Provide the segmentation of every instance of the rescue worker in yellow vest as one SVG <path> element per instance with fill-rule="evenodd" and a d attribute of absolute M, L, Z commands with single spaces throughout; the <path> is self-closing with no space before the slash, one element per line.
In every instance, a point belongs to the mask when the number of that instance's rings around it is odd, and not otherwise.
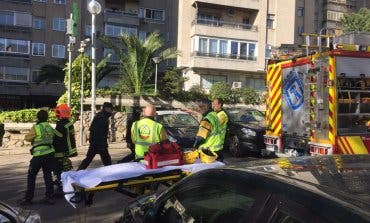
<path fill-rule="evenodd" d="M 154 117 L 156 113 L 156 109 L 153 105 L 149 105 L 144 108 L 143 114 L 143 118 L 138 121 L 134 122 L 131 129 L 131 135 L 133 144 L 135 144 L 135 160 L 138 161 L 144 159 L 145 153 L 149 151 L 149 146 L 157 143 L 162 142 L 167 140 L 167 135 L 162 125 L 154 120 Z"/>
<path fill-rule="evenodd" d="M 224 110 L 223 109 L 223 104 L 224 104 L 223 100 L 219 98 L 215 98 L 212 103 L 213 111 L 217 114 L 219 121 L 220 126 L 219 129 L 220 145 L 220 149 L 217 153 L 219 157 L 219 160 L 223 161 L 223 154 L 222 149 L 223 151 L 224 144 L 227 128 L 228 120 L 228 116 Z"/>
<path fill-rule="evenodd" d="M 27 185 L 27 189 L 25 197 L 19 205 L 31 205 L 34 194 L 36 177 L 40 169 L 42 168 L 43 172 L 46 189 L 45 197 L 44 202 L 50 204 L 54 204 L 53 195 L 54 191 L 52 181 L 52 175 L 51 173 L 55 165 L 54 149 L 52 145 L 53 138 L 55 133 L 59 137 L 63 136 L 59 132 L 53 129 L 47 121 L 48 117 L 48 113 L 44 110 L 40 110 L 37 114 L 38 121 L 31 129 L 29 133 L 25 136 L 25 140 L 31 142 L 33 147 L 30 151 L 33 156 L 30 162 L 28 173 Z"/>
<path fill-rule="evenodd" d="M 220 132 L 220 124 L 219 119 L 217 115 L 211 108 L 211 104 L 209 100 L 198 101 L 199 112 L 202 113 L 203 119 L 201 120 L 199 128 L 194 145 L 194 149 L 208 149 L 218 154 L 217 160 L 223 161 L 222 151 L 223 143 L 222 138 Z"/>
<path fill-rule="evenodd" d="M 53 145 L 55 149 L 56 166 L 55 167 L 54 174 L 57 178 L 55 182 L 58 188 L 56 194 L 62 194 L 61 174 L 62 172 L 72 170 L 72 163 L 69 157 L 77 156 L 77 153 L 74 128 L 74 121 L 70 120 L 71 114 L 71 110 L 67 104 L 59 104 L 55 109 L 55 114 L 57 119 L 56 126 L 56 130 L 62 134 L 62 137 L 54 136 L 53 141 Z"/>

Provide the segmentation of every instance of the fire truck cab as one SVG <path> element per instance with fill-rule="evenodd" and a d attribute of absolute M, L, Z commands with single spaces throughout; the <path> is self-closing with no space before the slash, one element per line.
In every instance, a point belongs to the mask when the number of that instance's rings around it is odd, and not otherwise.
<path fill-rule="evenodd" d="M 322 53 L 317 53 L 303 57 L 279 61 L 270 61 L 267 72 L 266 84 L 268 91 L 266 98 L 266 124 L 267 130 L 264 138 L 267 153 L 272 152 L 279 156 L 322 155 L 331 154 L 370 154 L 370 134 L 368 124 L 370 117 L 370 45 L 370 34 L 363 34 L 359 42 L 346 43 L 346 41 L 334 42 L 334 49 L 329 50 Z"/>

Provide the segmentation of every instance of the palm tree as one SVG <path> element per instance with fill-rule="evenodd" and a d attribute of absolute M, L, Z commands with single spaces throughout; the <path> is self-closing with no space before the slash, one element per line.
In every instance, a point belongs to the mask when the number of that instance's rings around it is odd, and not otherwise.
<path fill-rule="evenodd" d="M 164 45 L 164 41 L 160 38 L 159 33 L 155 32 L 147 37 L 144 41 L 140 40 L 137 36 L 132 35 L 124 34 L 119 37 L 120 42 L 124 50 L 115 44 L 109 39 L 103 36 L 102 41 L 110 47 L 115 53 L 119 58 L 120 62 L 120 68 L 123 75 L 122 79 L 128 79 L 132 86 L 135 94 L 139 94 L 141 93 L 146 82 L 153 76 L 154 72 L 153 73 L 155 64 L 152 60 L 153 56 L 158 56 L 162 61 L 168 59 L 176 58 L 179 54 L 176 48 L 169 48 L 162 50 Z"/>
<path fill-rule="evenodd" d="M 63 68 L 59 67 L 61 66 L 51 64 L 47 64 L 43 66 L 42 65 L 39 76 L 37 77 L 35 81 L 36 83 L 40 83 L 44 81 L 48 83 L 49 82 L 53 82 L 51 83 L 58 82 L 62 82 L 64 78 L 65 72 L 64 74 Z"/>

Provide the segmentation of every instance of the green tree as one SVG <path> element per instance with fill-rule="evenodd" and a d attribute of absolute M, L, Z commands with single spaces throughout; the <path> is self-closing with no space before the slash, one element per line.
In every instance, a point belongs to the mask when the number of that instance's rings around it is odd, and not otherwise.
<path fill-rule="evenodd" d="M 36 80 L 36 83 L 47 82 L 47 83 L 51 82 L 53 83 L 58 82 L 62 82 L 64 78 L 65 72 L 64 74 L 63 68 L 57 65 L 51 64 L 47 64 L 43 66 L 42 66 L 40 70 L 40 73 Z"/>
<path fill-rule="evenodd" d="M 158 56 L 162 61 L 167 59 L 176 58 L 179 54 L 176 48 L 168 48 L 163 50 L 164 42 L 159 36 L 158 32 L 154 32 L 147 37 L 144 41 L 140 40 L 137 36 L 124 34 L 119 37 L 120 46 L 116 45 L 113 41 L 106 37 L 103 37 L 102 40 L 104 43 L 114 50 L 115 54 L 119 57 L 120 63 L 120 67 L 124 80 L 129 80 L 132 87 L 134 93 L 137 94 L 143 93 L 142 92 L 146 82 L 154 75 L 154 69 L 155 65 L 151 58 Z"/>
<path fill-rule="evenodd" d="M 159 89 L 160 95 L 164 97 L 164 98 L 168 98 L 173 97 L 173 96 L 178 94 L 183 91 L 183 85 L 186 80 L 186 78 L 181 75 L 181 71 L 179 69 L 173 68 L 173 69 L 166 71 L 163 77 L 159 79 L 159 86 L 161 86 Z"/>
<path fill-rule="evenodd" d="M 254 104 L 252 105 L 262 104 L 264 102 L 264 98 L 263 95 L 261 95 L 253 89 L 246 87 L 245 87 L 241 89 L 241 93 L 244 104 Z"/>
<path fill-rule="evenodd" d="M 225 82 L 218 82 L 213 84 L 210 90 L 210 99 L 213 100 L 216 98 L 219 98 L 223 100 L 225 102 L 229 104 L 232 93 L 230 85 Z"/>
<path fill-rule="evenodd" d="M 345 14 L 341 20 L 343 25 L 344 31 L 345 32 L 370 32 L 370 10 L 366 8 L 361 8 L 357 13 L 353 13 Z"/>
<path fill-rule="evenodd" d="M 82 59 L 84 63 L 84 97 L 91 97 L 91 60 L 85 53 L 83 58 L 81 54 L 75 58 L 72 63 L 72 77 L 71 104 L 73 112 L 79 111 L 80 106 L 81 88 L 81 78 L 82 68 Z M 107 62 L 110 57 L 105 57 L 97 64 L 96 69 L 96 85 L 106 76 L 117 68 L 108 66 Z M 68 62 L 65 69 L 64 68 L 65 74 L 64 83 L 66 88 L 66 92 L 59 98 L 57 103 L 68 103 Z"/>

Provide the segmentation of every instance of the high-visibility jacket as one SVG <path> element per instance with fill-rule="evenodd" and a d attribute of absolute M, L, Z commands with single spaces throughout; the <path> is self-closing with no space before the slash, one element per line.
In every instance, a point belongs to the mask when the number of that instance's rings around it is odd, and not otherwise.
<path fill-rule="evenodd" d="M 74 125 L 74 120 L 65 119 L 61 119 L 57 121 L 56 126 L 56 130 L 62 134 L 62 137 L 55 135 L 53 141 L 53 145 L 55 149 L 55 157 L 59 158 L 77 156 L 76 142 L 75 141 L 74 130 L 73 123 Z"/>
<path fill-rule="evenodd" d="M 220 125 L 219 129 L 220 133 L 220 138 L 222 141 L 222 145 L 224 144 L 227 128 L 228 121 L 228 117 L 225 111 L 223 110 L 222 110 L 218 112 L 217 115 L 219 119 Z"/>
<path fill-rule="evenodd" d="M 219 119 L 216 113 L 214 112 L 209 112 L 205 117 L 204 119 L 207 119 L 211 124 L 212 128 L 210 133 L 207 138 L 206 138 L 204 143 L 199 146 L 199 148 L 207 148 L 212 151 L 218 151 L 222 149 L 223 147 L 223 141 L 220 132 L 220 124 Z"/>
<path fill-rule="evenodd" d="M 161 140 L 161 135 L 163 126 L 160 123 L 156 122 L 149 118 L 144 118 L 140 120 L 133 123 L 131 130 L 133 143 L 135 144 L 135 158 L 138 159 L 143 158 L 145 154 L 149 149 L 149 146 L 160 142 Z"/>
<path fill-rule="evenodd" d="M 46 122 L 42 122 L 33 126 L 34 130 L 35 130 L 36 136 L 33 141 L 32 144 L 32 155 L 35 156 L 41 156 L 46 155 L 52 153 L 54 153 L 54 149 L 52 145 L 53 138 L 55 130 L 50 126 L 50 124 Z"/>

